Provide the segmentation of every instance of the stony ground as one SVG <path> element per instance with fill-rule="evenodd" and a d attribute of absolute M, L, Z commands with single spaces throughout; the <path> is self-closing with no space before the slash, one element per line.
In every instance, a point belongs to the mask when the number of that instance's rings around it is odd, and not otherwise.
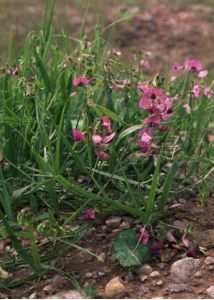
<path fill-rule="evenodd" d="M 30 282 L 21 286 L 17 289 L 11 289 L 8 293 L 3 292 L 0 294 L 1 298 L 23 297 L 32 299 L 35 298 L 85 298 L 84 291 L 90 285 L 94 287 L 97 295 L 101 298 L 110 298 L 114 297 L 129 298 L 199 298 L 214 298 L 214 223 L 213 219 L 214 209 L 214 198 L 210 198 L 207 206 L 203 215 L 199 206 L 199 200 L 196 196 L 192 200 L 183 199 L 179 199 L 172 204 L 171 209 L 174 215 L 168 219 L 168 223 L 172 223 L 180 221 L 180 226 L 193 225 L 193 230 L 191 238 L 191 242 L 198 245 L 198 251 L 196 257 L 189 257 L 176 243 L 168 245 L 161 251 L 159 256 L 153 258 L 149 264 L 145 264 L 139 267 L 130 268 L 124 268 L 119 265 L 114 256 L 112 246 L 112 242 L 120 231 L 129 228 L 136 229 L 140 222 L 126 215 L 116 216 L 109 216 L 104 220 L 99 218 L 95 221 L 94 225 L 88 232 L 81 245 L 86 249 L 94 253 L 98 258 L 77 250 L 70 251 L 65 255 L 56 263 L 56 267 L 59 267 L 70 276 L 76 278 L 83 289 L 81 294 L 74 289 L 69 281 L 64 277 L 51 272 L 47 274 L 39 280 Z M 25 275 L 30 271 L 23 269 L 12 274 L 14 278 Z"/>

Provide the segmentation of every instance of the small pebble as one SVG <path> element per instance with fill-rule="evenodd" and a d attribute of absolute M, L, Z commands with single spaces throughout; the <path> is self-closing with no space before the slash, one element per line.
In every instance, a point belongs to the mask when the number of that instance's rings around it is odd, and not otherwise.
<path fill-rule="evenodd" d="M 85 273 L 84 277 L 88 279 L 89 279 L 93 277 L 93 273 L 92 272 L 89 272 Z"/>
<path fill-rule="evenodd" d="M 162 280 L 158 280 L 157 282 L 156 280 L 156 285 L 158 286 L 162 286 L 163 285 L 163 281 Z"/>
<path fill-rule="evenodd" d="M 159 272 L 158 271 L 154 271 L 150 274 L 150 278 L 159 278 L 161 276 Z"/>
<path fill-rule="evenodd" d="M 29 299 L 36 299 L 37 298 L 37 294 L 38 293 L 34 292 L 29 296 Z"/>
<path fill-rule="evenodd" d="M 148 276 L 148 275 L 141 274 L 139 277 L 140 281 L 143 282 L 147 280 Z"/>
<path fill-rule="evenodd" d="M 214 285 L 213 285 L 209 287 L 206 291 L 207 295 L 214 299 Z"/>
<path fill-rule="evenodd" d="M 143 265 L 136 269 L 136 273 L 140 275 L 142 274 L 145 275 L 149 275 L 151 274 L 153 270 L 151 266 L 148 264 L 143 264 Z"/>
<path fill-rule="evenodd" d="M 163 270 L 166 266 L 167 264 L 163 262 L 157 264 L 160 269 Z"/>
<path fill-rule="evenodd" d="M 98 277 L 102 277 L 106 276 L 106 273 L 104 272 L 99 272 L 97 273 Z"/>
<path fill-rule="evenodd" d="M 110 298 L 117 298 L 124 297 L 126 293 L 126 289 L 123 283 L 119 277 L 114 277 L 106 284 L 104 293 L 105 297 Z"/>
<path fill-rule="evenodd" d="M 204 262 L 207 266 L 208 265 L 214 264 L 214 257 L 208 256 L 207 256 Z"/>
<path fill-rule="evenodd" d="M 125 229 L 129 229 L 131 227 L 129 223 L 124 221 L 120 224 L 119 228 L 123 230 Z"/>
<path fill-rule="evenodd" d="M 201 271 L 197 271 L 194 276 L 194 277 L 199 278 L 203 277 L 202 276 L 202 272 Z"/>
<path fill-rule="evenodd" d="M 178 284 L 169 284 L 167 288 L 166 287 L 166 291 L 168 291 L 172 293 L 188 292 L 193 292 L 193 288 L 190 286 L 186 284 L 182 283 Z"/>
<path fill-rule="evenodd" d="M 48 295 L 53 294 L 54 290 L 54 287 L 51 285 L 47 285 L 43 288 L 43 292 L 46 294 L 50 294 Z"/>
<path fill-rule="evenodd" d="M 107 227 L 108 227 L 112 229 L 116 229 L 118 228 L 120 224 L 122 219 L 120 218 L 122 217 L 118 217 L 116 216 L 111 218 L 107 220 L 106 219 L 106 223 Z"/>

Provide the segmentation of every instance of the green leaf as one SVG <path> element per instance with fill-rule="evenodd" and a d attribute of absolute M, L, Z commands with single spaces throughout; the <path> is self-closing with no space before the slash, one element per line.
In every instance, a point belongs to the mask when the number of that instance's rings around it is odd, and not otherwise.
<path fill-rule="evenodd" d="M 118 260 L 120 264 L 124 267 L 129 267 L 139 265 L 146 262 L 150 260 L 150 256 L 149 251 L 147 246 L 144 246 L 140 244 L 136 237 L 136 233 L 132 230 L 130 229 L 124 231 L 120 233 L 118 237 L 114 243 L 114 248 L 117 260 Z"/>

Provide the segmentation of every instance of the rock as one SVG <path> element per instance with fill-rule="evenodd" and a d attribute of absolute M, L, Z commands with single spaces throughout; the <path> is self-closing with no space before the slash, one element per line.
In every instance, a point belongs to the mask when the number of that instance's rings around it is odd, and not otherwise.
<path fill-rule="evenodd" d="M 198 271 L 201 266 L 202 263 L 201 262 L 199 259 L 195 259 L 190 257 L 186 257 L 177 261 L 172 264 L 170 272 L 171 274 L 172 279 L 176 282 L 184 282 L 189 279 Z"/>
<path fill-rule="evenodd" d="M 214 264 L 214 257 L 208 256 L 207 256 L 204 262 L 207 266 L 208 265 Z"/>
<path fill-rule="evenodd" d="M 119 228 L 122 230 L 127 229 L 129 229 L 131 227 L 129 223 L 124 221 L 120 224 Z"/>
<path fill-rule="evenodd" d="M 141 274 L 140 276 L 139 274 L 139 278 L 141 282 L 143 282 L 147 280 L 148 276 L 149 275 L 145 275 Z"/>
<path fill-rule="evenodd" d="M 199 278 L 203 277 L 202 276 L 202 272 L 201 271 L 197 271 L 194 276 L 194 277 Z"/>
<path fill-rule="evenodd" d="M 142 285 L 139 289 L 139 294 L 142 295 L 143 295 L 150 292 L 150 289 L 147 287 Z"/>
<path fill-rule="evenodd" d="M 166 266 L 167 264 L 162 262 L 160 263 L 158 263 L 157 265 L 162 271 Z"/>
<path fill-rule="evenodd" d="M 207 295 L 213 299 L 214 299 L 214 285 L 210 286 L 206 291 Z"/>
<path fill-rule="evenodd" d="M 43 289 L 43 291 L 45 294 L 49 294 L 49 295 L 54 293 L 55 289 L 52 285 L 48 284 L 50 285 L 46 285 Z"/>
<path fill-rule="evenodd" d="M 104 293 L 105 297 L 110 298 L 119 298 L 124 297 L 126 293 L 126 289 L 124 285 L 119 277 L 114 277 L 106 284 Z"/>
<path fill-rule="evenodd" d="M 156 280 L 156 285 L 158 286 L 162 286 L 163 285 L 163 281 L 162 280 L 158 280 L 157 282 Z"/>
<path fill-rule="evenodd" d="M 125 276 L 125 280 L 128 281 L 133 281 L 135 278 L 132 272 L 130 272 Z"/>
<path fill-rule="evenodd" d="M 69 290 L 71 291 L 62 291 L 51 296 L 46 299 L 84 299 L 84 298 L 79 292 L 74 290 Z"/>
<path fill-rule="evenodd" d="M 150 278 L 157 278 L 161 277 L 160 273 L 158 271 L 154 271 L 150 274 Z"/>
<path fill-rule="evenodd" d="M 37 293 L 35 292 L 33 292 L 29 297 L 28 299 L 36 299 L 37 297 Z"/>
<path fill-rule="evenodd" d="M 106 273 L 105 272 L 101 272 L 101 271 L 97 273 L 98 277 L 102 277 L 106 276 Z"/>
<path fill-rule="evenodd" d="M 169 284 L 166 289 L 166 291 L 170 292 L 171 293 L 189 292 L 193 292 L 193 288 L 190 286 L 186 284 L 182 283 L 178 284 Z"/>
<path fill-rule="evenodd" d="M 84 276 L 86 279 L 89 279 L 93 277 L 93 273 L 91 272 L 86 272 Z"/>
<path fill-rule="evenodd" d="M 137 268 L 136 271 L 137 274 L 142 275 L 142 274 L 145 275 L 149 275 L 151 274 L 153 270 L 151 266 L 148 264 L 143 264 L 143 265 Z"/>
<path fill-rule="evenodd" d="M 117 229 L 120 225 L 122 218 L 117 216 L 111 218 L 107 220 L 106 221 L 107 228 L 108 227 L 112 229 Z"/>

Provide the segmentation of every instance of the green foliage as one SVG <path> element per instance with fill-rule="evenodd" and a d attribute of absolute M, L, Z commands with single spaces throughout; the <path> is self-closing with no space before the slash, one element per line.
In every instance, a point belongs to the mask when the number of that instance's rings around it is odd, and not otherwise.
<path fill-rule="evenodd" d="M 144 246 L 137 240 L 135 231 L 131 230 L 125 230 L 120 233 L 114 243 L 114 245 L 115 255 L 120 264 L 125 267 L 129 267 L 133 266 L 140 265 L 143 263 L 147 262 L 151 259 L 148 246 Z"/>

